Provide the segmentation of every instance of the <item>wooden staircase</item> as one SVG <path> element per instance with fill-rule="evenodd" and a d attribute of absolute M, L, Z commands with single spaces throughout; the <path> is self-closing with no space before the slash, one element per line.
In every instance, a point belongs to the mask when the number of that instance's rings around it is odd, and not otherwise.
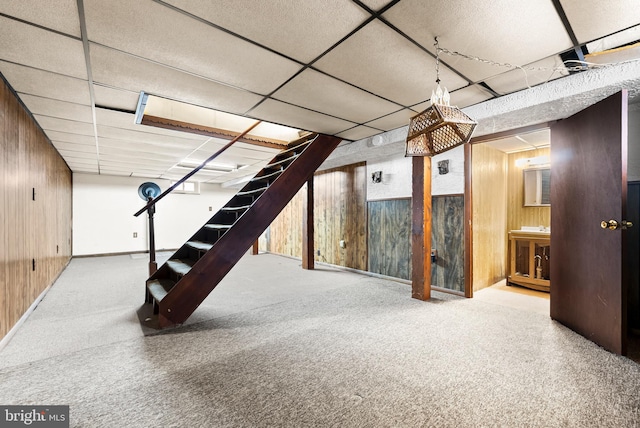
<path fill-rule="evenodd" d="M 288 148 L 279 153 L 219 211 L 179 249 L 147 280 L 145 304 L 139 313 L 144 325 L 156 328 L 164 328 L 183 323 L 196 309 L 253 244 L 335 148 L 342 139 L 319 134 L 315 134 L 290 144 Z"/>

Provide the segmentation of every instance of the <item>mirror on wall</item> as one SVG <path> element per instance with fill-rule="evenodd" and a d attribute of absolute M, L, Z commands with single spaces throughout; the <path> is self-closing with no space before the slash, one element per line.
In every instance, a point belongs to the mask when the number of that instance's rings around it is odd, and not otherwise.
<path fill-rule="evenodd" d="M 543 167 L 541 168 L 531 168 L 523 170 L 524 176 L 524 206 L 528 207 L 535 206 L 550 206 L 550 179 L 551 175 L 549 167 Z"/>

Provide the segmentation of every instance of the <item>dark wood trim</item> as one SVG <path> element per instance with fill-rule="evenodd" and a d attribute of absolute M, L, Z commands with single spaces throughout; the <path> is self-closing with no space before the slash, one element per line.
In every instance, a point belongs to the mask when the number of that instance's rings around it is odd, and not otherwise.
<path fill-rule="evenodd" d="M 509 130 L 496 133 L 489 134 L 481 136 L 475 137 L 470 140 L 470 144 L 475 144 L 482 143 L 493 140 L 503 138 L 509 137 L 517 134 L 521 134 L 528 133 L 544 129 L 550 128 L 552 124 L 556 123 L 558 121 L 550 121 L 542 123 Z"/>
<path fill-rule="evenodd" d="M 431 284 L 431 264 L 429 259 L 431 246 L 431 173 L 431 157 L 413 157 L 412 165 L 413 169 L 412 176 L 412 233 L 411 237 L 412 249 L 412 297 L 421 300 L 430 300 Z"/>
<path fill-rule="evenodd" d="M 450 294 L 462 297 L 467 297 L 464 292 L 449 289 L 436 286 L 432 285 L 431 288 L 434 292 L 435 291 L 443 293 Z"/>
<path fill-rule="evenodd" d="M 472 199 L 472 146 L 469 144 L 464 144 L 464 168 L 465 172 L 464 201 L 464 238 L 465 242 L 464 257 L 464 279 L 465 297 L 469 298 L 473 298 L 473 271 L 472 267 L 473 257 L 473 248 Z"/>
<path fill-rule="evenodd" d="M 376 199 L 367 199 L 366 203 L 373 202 L 382 202 L 386 201 L 405 200 L 410 200 L 413 198 L 409 197 L 396 197 L 394 198 Z"/>
<path fill-rule="evenodd" d="M 443 197 L 451 197 L 464 196 L 464 193 L 459 193 L 455 194 L 444 194 L 432 195 L 432 198 Z"/>
<path fill-rule="evenodd" d="M 313 177 L 307 181 L 306 188 L 306 194 L 303 198 L 302 234 L 302 268 L 308 270 L 314 270 L 314 253 L 315 251 L 314 242 L 314 179 Z"/>
<path fill-rule="evenodd" d="M 140 124 L 166 129 L 173 130 L 218 138 L 226 140 L 232 139 L 242 135 L 242 133 L 211 127 L 154 116 L 148 115 L 144 115 Z M 243 135 L 238 141 L 259 146 L 278 149 L 282 149 L 286 148 L 289 142 L 282 140 L 273 139 L 250 135 Z"/>
<path fill-rule="evenodd" d="M 258 255 L 259 253 L 259 240 L 255 240 L 253 244 L 251 250 L 251 254 L 254 255 Z"/>

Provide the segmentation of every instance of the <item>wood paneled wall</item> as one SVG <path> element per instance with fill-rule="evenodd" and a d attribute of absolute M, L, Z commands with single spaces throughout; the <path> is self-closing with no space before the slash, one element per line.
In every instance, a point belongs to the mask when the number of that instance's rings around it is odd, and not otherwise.
<path fill-rule="evenodd" d="M 321 172 L 316 174 L 314 180 L 315 193 L 314 208 L 315 220 L 314 224 L 315 232 L 314 236 L 317 261 L 363 270 L 367 270 L 367 216 L 366 193 L 366 164 L 363 162 Z M 340 240 L 345 240 L 346 248 L 340 248 L 339 244 Z"/>
<path fill-rule="evenodd" d="M 71 257 L 71 172 L 64 161 L 17 99 L 4 80 L 0 77 L 0 294 L 0 338 L 4 337 L 46 287 L 52 283 L 66 265 Z"/>
<path fill-rule="evenodd" d="M 314 225 L 315 259 L 317 261 L 363 270 L 367 269 L 366 167 L 364 162 L 317 173 L 314 177 L 315 196 L 314 203 Z M 302 251 L 302 201 L 306 194 L 306 185 L 292 200 L 271 225 L 265 239 L 260 240 L 260 248 L 270 252 L 297 257 L 301 257 Z M 345 241 L 345 248 L 339 248 L 340 239 Z"/>
<path fill-rule="evenodd" d="M 473 291 L 478 290 L 489 286 L 506 277 L 507 237 L 507 154 L 484 144 L 474 144 L 472 148 L 472 219 L 473 231 L 472 235 L 473 249 Z"/>
<path fill-rule="evenodd" d="M 262 249 L 270 252 L 293 257 L 301 257 L 302 253 L 302 214 L 303 200 L 306 194 L 306 183 L 302 188 L 271 224 L 266 235 L 267 241 Z"/>
<path fill-rule="evenodd" d="M 520 229 L 523 226 L 542 226 L 546 227 L 550 226 L 550 207 L 527 207 L 523 206 L 524 196 L 524 190 L 523 167 L 516 166 L 516 162 L 520 159 L 524 159 L 541 156 L 550 156 L 550 151 L 549 147 L 521 152 L 508 154 L 507 203 L 508 210 L 507 215 L 507 231 Z"/>
<path fill-rule="evenodd" d="M 465 248 L 464 231 L 464 195 L 444 195 L 432 197 L 432 248 L 437 249 L 437 261 L 432 264 L 432 273 L 431 284 L 435 286 L 464 293 L 464 252 Z"/>
<path fill-rule="evenodd" d="M 368 253 L 369 257 L 368 264 L 368 271 L 393 277 L 411 280 L 411 225 L 412 219 L 411 198 L 403 199 L 374 201 L 368 202 Z"/>

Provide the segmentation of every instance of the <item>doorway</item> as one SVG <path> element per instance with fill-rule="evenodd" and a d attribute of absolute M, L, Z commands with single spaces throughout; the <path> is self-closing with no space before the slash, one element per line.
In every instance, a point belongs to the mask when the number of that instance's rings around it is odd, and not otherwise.
<path fill-rule="evenodd" d="M 507 287 L 511 286 L 538 291 L 548 291 L 550 254 L 548 245 L 542 246 L 550 235 L 550 222 L 549 183 L 548 176 L 550 160 L 550 135 L 548 127 L 503 135 L 471 145 L 471 165 L 472 188 L 471 197 L 473 230 L 472 235 L 472 280 L 474 293 L 489 287 L 501 289 L 501 281 Z M 524 236 L 523 241 L 513 241 L 518 231 Z M 534 179 L 526 181 L 530 174 Z"/>
<path fill-rule="evenodd" d="M 557 160 L 570 153 L 570 177 L 576 177 L 575 167 L 579 168 L 592 162 L 584 177 L 567 180 L 567 173 L 562 171 L 553 179 L 560 184 L 556 184 L 556 206 L 563 205 L 565 210 L 561 216 L 554 210 L 556 229 L 567 221 L 576 223 L 576 217 L 586 217 L 594 207 L 624 206 L 621 212 L 611 214 L 599 213 L 598 216 L 607 216 L 620 217 L 619 221 L 627 220 L 640 226 L 632 220 L 640 210 L 640 197 L 634 202 L 632 195 L 634 191 L 640 195 L 640 187 L 632 189 L 639 184 L 631 182 L 640 180 L 640 109 L 632 109 L 627 117 L 627 106 L 626 95 L 623 91 L 609 100 L 598 103 L 584 111 L 557 123 L 540 125 L 538 130 L 553 126 L 549 143 L 555 138 L 564 137 L 564 145 L 555 149 Z M 605 251 L 599 248 L 602 240 L 593 238 L 577 245 L 572 243 L 573 252 L 566 246 L 558 245 L 555 250 L 556 262 L 553 277 L 561 273 L 565 276 L 564 281 L 557 280 L 555 295 L 551 293 L 551 316 L 609 350 L 618 353 L 626 353 L 627 332 L 637 335 L 638 313 L 640 305 L 640 288 L 638 277 L 639 258 L 637 248 L 635 252 L 628 242 L 638 243 L 638 228 L 616 233 L 623 238 L 609 250 Z M 483 202 L 476 194 L 482 189 L 493 197 L 508 194 L 508 183 L 514 185 L 513 179 L 508 179 L 495 181 L 493 186 L 478 187 L 476 181 L 482 183 L 482 174 L 486 169 L 507 168 L 506 154 L 495 158 L 488 168 L 486 163 L 467 170 L 473 184 L 470 201 L 474 216 L 473 229 L 479 229 L 479 233 L 473 233 L 472 254 L 474 261 L 472 267 L 473 286 L 476 290 L 488 286 L 492 278 L 483 277 L 477 266 L 484 262 L 492 265 L 498 271 L 503 270 L 504 279 L 509 276 L 509 264 L 513 261 L 507 256 L 509 249 L 509 243 L 496 240 L 497 231 L 490 229 L 496 225 L 496 216 L 486 215 L 497 208 L 501 213 L 500 204 L 493 204 L 488 207 L 477 206 L 478 201 Z M 567 277 L 565 271 L 569 271 L 566 254 L 592 253 L 596 259 L 617 252 L 612 249 L 617 247 L 618 259 L 609 264 L 618 265 L 622 269 L 623 275 L 597 274 L 605 271 L 598 268 L 591 274 L 579 280 L 574 276 Z M 575 209 L 575 199 L 584 199 L 584 194 L 593 190 L 577 192 L 579 182 L 595 177 L 596 184 L 590 184 L 588 189 L 601 188 L 605 195 L 613 191 L 598 184 L 598 174 L 617 170 L 622 187 L 618 186 L 617 199 L 604 203 L 602 194 L 588 204 L 589 209 L 581 208 Z M 604 321 L 618 323 L 619 329 L 607 328 L 609 336 L 617 331 L 623 342 L 616 343 L 598 338 L 594 331 L 589 330 L 591 325 L 600 324 Z M 518 137 L 523 133 L 523 129 L 492 136 L 479 138 L 471 142 L 478 143 L 491 141 L 489 148 L 496 141 L 506 141 L 506 137 Z M 603 169 L 604 153 L 615 152 L 616 143 L 620 154 L 612 166 Z M 488 231 L 495 242 L 479 249 L 479 236 Z M 584 228 L 561 238 L 556 237 L 556 243 L 581 238 Z M 487 157 L 478 144 L 477 154 L 475 145 L 470 153 L 474 159 L 473 165 L 478 158 Z M 601 314 L 593 302 L 605 295 L 603 307 L 610 306 Z M 503 229 L 514 230 L 518 225 L 508 221 L 508 213 L 503 221 Z M 562 198 L 558 199 L 558 186 L 564 186 L 568 193 Z M 573 265 L 591 267 L 594 263 L 580 259 L 583 263 L 573 263 Z M 602 319 L 598 323 L 584 324 L 584 318 Z M 591 138 L 594 142 L 594 146 L 588 150 L 584 148 Z M 627 118 L 629 130 L 629 150 L 627 156 Z M 599 294 L 607 288 L 614 291 L 609 295 Z M 602 119 L 606 117 L 611 122 L 604 125 Z M 604 147 L 612 141 L 614 145 L 610 148 Z M 627 174 L 631 184 L 627 187 Z M 629 354 L 634 350 L 630 343 Z M 551 203 L 555 199 L 551 191 Z M 627 190 L 630 198 L 627 205 Z M 600 221 L 595 229 L 600 230 Z M 571 291 L 568 295 L 567 288 L 566 283 Z M 566 225 L 557 230 L 567 229 Z M 578 154 L 587 158 L 577 158 Z M 589 219 L 588 224 L 593 223 L 593 219 Z M 527 133 L 535 129 L 526 129 Z M 611 312 L 612 307 L 618 308 Z M 508 202 L 508 196 L 503 199 Z M 567 188 L 567 184 L 574 187 Z M 521 228 L 526 225 L 520 223 Z M 538 225 L 546 227 L 543 223 Z"/>

